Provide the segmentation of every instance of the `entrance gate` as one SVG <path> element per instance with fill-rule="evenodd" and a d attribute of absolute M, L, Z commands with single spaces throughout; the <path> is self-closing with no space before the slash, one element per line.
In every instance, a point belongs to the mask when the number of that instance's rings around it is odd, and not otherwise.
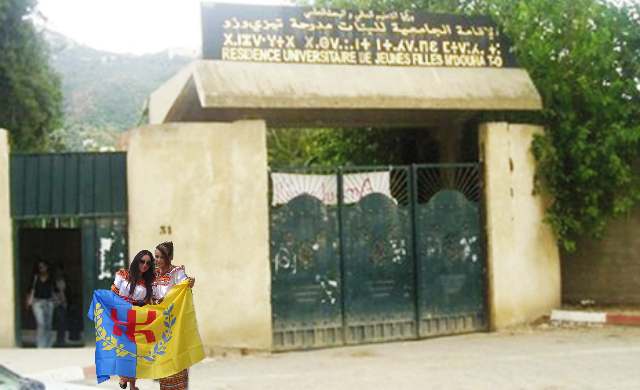
<path fill-rule="evenodd" d="M 33 341 L 31 329 L 36 328 L 31 312 L 24 312 L 26 292 L 32 279 L 32 269 L 38 259 L 63 265 L 67 284 L 69 304 L 67 321 L 70 339 L 82 343 L 80 335 L 84 330 L 85 343 L 94 343 L 94 325 L 86 316 L 86 311 L 90 304 L 94 289 L 110 289 L 116 271 L 127 266 L 127 214 L 126 153 L 108 153 L 11 154 L 10 162 L 11 217 L 13 221 L 14 243 L 14 260 L 16 295 L 20 301 L 16 305 L 16 340 L 18 345 L 30 345 Z"/>
<path fill-rule="evenodd" d="M 422 165 L 391 167 L 296 169 L 271 170 L 271 206 L 270 221 L 274 350 L 288 350 L 407 339 L 485 330 L 487 326 L 485 296 L 485 262 L 480 213 L 480 173 L 478 164 Z"/>

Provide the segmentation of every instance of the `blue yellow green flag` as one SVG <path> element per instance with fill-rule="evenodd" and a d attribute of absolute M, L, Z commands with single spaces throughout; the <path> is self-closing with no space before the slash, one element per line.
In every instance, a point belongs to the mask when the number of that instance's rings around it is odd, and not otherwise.
<path fill-rule="evenodd" d="M 110 376 L 115 375 L 145 379 L 155 379 L 172 375 L 204 359 L 204 352 L 197 327 L 191 289 L 187 280 L 173 287 L 161 304 L 141 307 L 130 304 L 110 290 L 95 290 L 88 317 L 95 322 L 96 342 L 95 360 L 98 383 L 108 380 Z"/>

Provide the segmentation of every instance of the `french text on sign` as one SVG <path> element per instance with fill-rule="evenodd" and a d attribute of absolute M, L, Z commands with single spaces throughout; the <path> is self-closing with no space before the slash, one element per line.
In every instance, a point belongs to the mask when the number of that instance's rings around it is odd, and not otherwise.
<path fill-rule="evenodd" d="M 242 5 L 217 3 L 211 4 L 203 3 L 203 58 L 230 61 L 388 66 L 453 67 L 516 67 L 515 59 L 508 48 L 508 42 L 500 33 L 495 23 L 487 16 L 415 13 L 408 11 L 383 11 L 275 6 Z"/>

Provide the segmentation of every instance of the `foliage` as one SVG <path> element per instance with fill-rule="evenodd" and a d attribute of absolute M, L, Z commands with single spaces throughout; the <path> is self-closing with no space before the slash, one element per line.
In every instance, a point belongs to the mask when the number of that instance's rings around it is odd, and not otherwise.
<path fill-rule="evenodd" d="M 181 69 L 185 67 L 193 58 L 185 54 L 166 51 L 154 54 L 139 55 L 119 54 L 101 51 L 81 45 L 57 33 L 48 31 L 47 38 L 54 54 L 53 66 L 62 74 L 62 85 L 65 101 L 66 127 L 78 127 L 98 129 L 104 129 L 111 132 L 117 132 L 130 129 L 139 125 L 143 119 L 145 102 L 148 96 Z"/>
<path fill-rule="evenodd" d="M 10 140 L 14 150 L 29 151 L 47 150 L 51 142 L 47 135 L 62 123 L 62 96 L 59 76 L 53 69 L 49 62 L 49 52 L 42 35 L 35 25 L 38 18 L 34 10 L 36 6 L 36 0 L 1 0 L 0 6 L 0 127 L 10 131 Z"/>
<path fill-rule="evenodd" d="M 439 161 L 440 153 L 438 149 L 438 140 L 434 136 L 434 132 L 421 128 L 368 128 L 299 129 L 269 129 L 268 142 L 269 164 L 280 166 L 305 166 L 374 165 L 407 165 L 415 163 L 434 163 Z M 459 152 L 468 156 L 478 156 L 475 148 L 473 152 L 463 151 Z"/>
<path fill-rule="evenodd" d="M 307 166 L 315 163 L 317 159 L 313 152 L 309 141 L 311 136 L 315 133 L 324 131 L 323 130 L 305 129 L 292 129 L 281 128 L 277 129 L 268 129 L 267 137 L 268 153 L 268 161 L 270 165 L 285 166 Z"/>
<path fill-rule="evenodd" d="M 118 136 L 118 132 L 112 129 L 105 127 L 96 127 L 85 124 L 75 123 L 73 124 L 68 124 L 52 132 L 50 136 L 53 142 L 56 146 L 52 149 L 55 151 L 74 152 L 97 152 L 114 151 L 116 148 L 116 143 Z"/>
<path fill-rule="evenodd" d="M 545 108 L 540 118 L 548 131 L 534 140 L 533 151 L 538 161 L 539 184 L 551 195 L 553 202 L 547 211 L 547 219 L 557 234 L 565 250 L 572 251 L 576 249 L 576 238 L 586 234 L 596 237 L 601 235 L 608 221 L 630 210 L 638 200 L 640 193 L 635 172 L 632 165 L 637 153 L 640 124 L 640 22 L 637 6 L 619 6 L 599 0 L 558 0 L 512 1 L 500 0 L 487 4 L 487 8 L 501 24 L 504 32 L 512 38 L 515 52 L 522 66 L 528 70 L 542 97 Z"/>
<path fill-rule="evenodd" d="M 508 115 L 496 113 L 485 115 L 484 120 L 495 119 L 542 124 L 546 132 L 535 139 L 532 148 L 538 162 L 537 187 L 546 191 L 553 201 L 547 211 L 547 219 L 565 250 L 576 250 L 576 238 L 585 235 L 600 237 L 608 221 L 628 211 L 637 203 L 640 193 L 632 164 L 637 155 L 640 119 L 640 6 L 632 3 L 614 3 L 602 0 L 327 0 L 321 0 L 313 5 L 345 8 L 386 9 L 491 15 L 508 37 L 521 67 L 527 70 L 543 99 L 544 111 L 534 115 Z M 346 137 L 324 135 L 314 140 L 321 156 L 326 149 L 334 154 L 339 161 L 341 155 L 352 155 L 371 147 L 375 131 L 355 133 Z"/>

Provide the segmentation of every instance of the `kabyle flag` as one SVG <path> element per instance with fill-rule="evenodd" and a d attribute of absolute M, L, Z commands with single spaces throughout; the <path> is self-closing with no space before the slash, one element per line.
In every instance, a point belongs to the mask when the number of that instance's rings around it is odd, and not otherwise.
<path fill-rule="evenodd" d="M 110 290 L 95 290 L 88 317 L 95 322 L 96 341 L 95 362 L 98 383 L 104 382 L 114 375 L 147 379 L 163 378 L 174 374 L 204 359 L 204 352 L 197 327 L 191 289 L 187 280 L 172 288 L 161 304 L 141 307 L 130 304 Z"/>

